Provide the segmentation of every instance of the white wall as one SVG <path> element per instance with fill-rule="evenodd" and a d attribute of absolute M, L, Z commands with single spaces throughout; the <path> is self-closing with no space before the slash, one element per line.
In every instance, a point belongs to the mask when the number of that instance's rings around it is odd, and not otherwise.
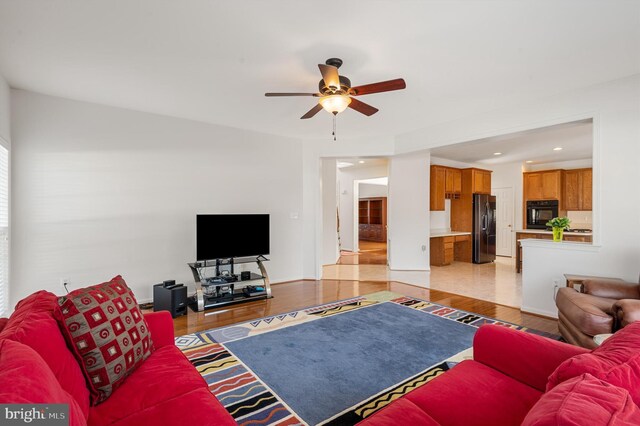
<path fill-rule="evenodd" d="M 445 199 L 444 211 L 430 211 L 430 231 L 433 232 L 451 231 L 451 200 Z"/>
<path fill-rule="evenodd" d="M 330 158 L 324 158 L 322 161 L 322 265 L 335 264 L 340 256 L 339 251 L 337 229 L 337 215 L 338 197 L 337 193 L 338 189 L 337 184 L 337 164 L 336 159 Z"/>
<path fill-rule="evenodd" d="M 429 270 L 429 247 L 430 227 L 429 204 L 430 158 L 429 152 L 418 152 L 405 155 L 394 156 L 390 159 L 389 168 L 388 228 L 388 257 L 390 269 L 395 270 Z"/>
<path fill-rule="evenodd" d="M 359 198 L 388 197 L 388 186 L 386 185 L 359 183 Z"/>
<path fill-rule="evenodd" d="M 80 102 L 14 90 L 12 94 L 13 176 L 12 303 L 39 289 L 47 289 L 61 295 L 60 277 L 69 277 L 73 288 L 104 281 L 121 273 L 141 300 L 151 299 L 152 284 L 172 278 L 194 287 L 193 279 L 186 264 L 195 258 L 195 213 L 269 213 L 271 217 L 271 261 L 265 264 L 273 282 L 302 278 L 302 219 L 291 219 L 292 213 L 302 213 L 302 144 L 295 140 L 185 120 Z"/>
<path fill-rule="evenodd" d="M 345 168 L 338 169 L 339 210 L 340 212 L 340 236 L 343 250 L 354 250 L 356 246 L 354 240 L 355 233 L 354 229 L 355 215 L 354 210 L 356 193 L 354 195 L 354 181 L 388 176 L 388 165 L 377 165 L 369 167 Z M 387 191 L 388 187 L 383 187 Z"/>
<path fill-rule="evenodd" d="M 494 189 L 511 187 L 513 190 L 513 203 L 514 221 L 512 225 L 513 231 L 523 229 L 523 184 L 522 165 L 519 163 L 509 163 L 507 164 L 493 165 L 489 168 L 493 171 L 491 184 L 492 188 L 492 194 Z M 514 257 L 516 248 L 515 231 L 512 235 L 512 247 L 511 252 Z"/>
<path fill-rule="evenodd" d="M 570 247 L 566 256 L 556 257 L 558 249 L 543 244 L 529 260 L 525 251 L 525 273 L 523 277 L 523 308 L 550 315 L 555 314 L 550 282 L 562 271 L 569 273 L 596 273 L 600 275 L 612 275 L 631 280 L 637 280 L 640 257 L 640 192 L 637 187 L 640 180 L 640 169 L 637 165 L 640 157 L 640 74 L 629 77 L 535 101 L 522 106 L 493 111 L 445 123 L 397 137 L 396 148 L 399 153 L 516 132 L 593 117 L 594 141 L 593 171 L 594 175 L 594 207 L 593 212 L 594 244 L 600 246 L 597 257 Z"/>
<path fill-rule="evenodd" d="M 11 139 L 10 124 L 10 89 L 5 79 L 0 74 L 0 144 L 4 145 L 8 149 Z"/>

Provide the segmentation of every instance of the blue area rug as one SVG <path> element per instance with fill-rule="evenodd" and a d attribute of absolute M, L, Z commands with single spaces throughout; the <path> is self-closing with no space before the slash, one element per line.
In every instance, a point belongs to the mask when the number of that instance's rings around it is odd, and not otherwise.
<path fill-rule="evenodd" d="M 519 329 L 524 327 L 389 292 L 381 292 L 316 307 L 180 337 L 175 342 L 201 373 L 212 391 L 240 425 L 355 424 L 383 407 L 391 401 L 447 371 L 460 357 L 455 355 L 471 347 L 477 326 L 491 323 Z"/>
<path fill-rule="evenodd" d="M 386 302 L 290 327 L 227 343 L 226 347 L 255 373 L 303 419 L 311 424 L 317 424 L 379 392 L 440 362 L 470 347 L 476 329 L 460 323 L 434 316 L 394 303 Z"/>

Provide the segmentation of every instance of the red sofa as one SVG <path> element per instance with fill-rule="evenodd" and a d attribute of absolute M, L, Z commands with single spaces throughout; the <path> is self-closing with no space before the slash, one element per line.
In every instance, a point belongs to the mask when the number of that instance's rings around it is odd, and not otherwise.
<path fill-rule="evenodd" d="M 406 395 L 359 423 L 360 426 L 432 425 L 640 425 L 640 321 L 624 328 L 593 351 L 501 326 L 487 325 L 479 328 L 473 341 L 474 359 L 461 362 L 450 370 Z"/>
<path fill-rule="evenodd" d="M 0 319 L 0 403 L 69 403 L 71 425 L 116 425 L 120 426 L 150 424 L 237 425 L 233 419 L 210 392 L 204 379 L 175 345 L 172 318 L 168 312 L 145 313 L 155 350 L 114 392 L 105 402 L 93 407 L 89 405 L 89 392 L 79 365 L 67 346 L 53 314 L 57 299 L 52 293 L 40 291 L 19 302 L 10 319 Z"/>

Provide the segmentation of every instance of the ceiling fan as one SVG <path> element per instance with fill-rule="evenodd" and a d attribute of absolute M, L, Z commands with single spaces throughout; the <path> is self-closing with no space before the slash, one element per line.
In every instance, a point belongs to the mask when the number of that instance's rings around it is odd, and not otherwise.
<path fill-rule="evenodd" d="M 338 74 L 338 69 L 344 62 L 338 58 L 331 58 L 326 60 L 325 64 L 318 64 L 323 79 L 319 81 L 319 92 L 315 93 L 264 93 L 268 97 L 291 96 L 309 96 L 319 98 L 318 104 L 301 117 L 301 119 L 308 119 L 314 116 L 323 108 L 335 116 L 343 111 L 348 107 L 368 116 L 375 114 L 378 109 L 355 98 L 357 96 L 390 91 L 398 90 L 406 88 L 406 83 L 402 78 L 359 86 L 351 87 L 351 83 L 350 79 Z"/>

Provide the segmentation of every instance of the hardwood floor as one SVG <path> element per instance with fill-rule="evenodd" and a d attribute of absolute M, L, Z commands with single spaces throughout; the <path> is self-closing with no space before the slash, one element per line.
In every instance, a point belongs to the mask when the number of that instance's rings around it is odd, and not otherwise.
<path fill-rule="evenodd" d="M 174 322 L 175 335 L 177 336 L 269 316 L 293 311 L 312 306 L 385 290 L 434 302 L 444 305 L 518 324 L 531 328 L 558 334 L 557 321 L 522 312 L 518 309 L 437 290 L 432 290 L 392 281 L 385 282 L 375 281 L 306 280 L 271 285 L 274 298 L 267 300 L 245 303 L 198 313 L 188 310 L 188 315 L 176 318 Z"/>
<path fill-rule="evenodd" d="M 359 240 L 359 251 L 357 252 L 342 251 L 341 256 L 337 263 L 337 264 L 348 265 L 362 265 L 366 264 L 373 265 L 387 265 L 387 246 L 386 242 L 376 242 Z"/>

